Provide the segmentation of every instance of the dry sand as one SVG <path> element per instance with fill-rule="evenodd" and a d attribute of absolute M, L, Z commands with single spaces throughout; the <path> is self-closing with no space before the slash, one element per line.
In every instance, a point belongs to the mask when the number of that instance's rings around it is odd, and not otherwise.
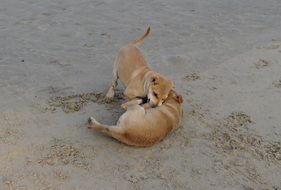
<path fill-rule="evenodd" d="M 279 0 L 223 1 L 216 0 L 134 1 L 118 0 L 114 1 L 72 0 L 45 1 L 29 0 L 1 0 L 0 6 L 0 190 L 44 190 L 133 189 L 215 189 L 258 189 L 281 190 L 281 17 L 281 4 Z M 122 112 L 119 106 L 124 101 L 121 87 L 117 98 L 109 104 L 104 101 L 104 93 L 110 83 L 113 64 L 118 48 L 142 34 L 149 24 L 152 28 L 151 35 L 142 48 L 151 67 L 175 81 L 177 90 L 185 97 L 185 112 L 183 126 L 162 142 L 150 148 L 137 148 L 129 147 L 103 135 L 88 130 L 85 124 L 89 116 L 93 116 L 103 123 L 114 124 Z"/>

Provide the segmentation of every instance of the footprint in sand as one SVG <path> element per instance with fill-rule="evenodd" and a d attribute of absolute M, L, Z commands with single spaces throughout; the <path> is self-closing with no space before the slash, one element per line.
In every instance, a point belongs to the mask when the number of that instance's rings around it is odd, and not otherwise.
<path fill-rule="evenodd" d="M 107 33 L 102 33 L 99 35 L 109 38 L 111 38 L 111 35 Z"/>
<path fill-rule="evenodd" d="M 190 90 L 186 90 L 184 93 L 189 96 L 195 94 Z"/>
<path fill-rule="evenodd" d="M 278 44 L 269 44 L 271 45 L 263 46 L 258 46 L 257 49 L 267 49 L 268 50 L 277 49 L 281 46 Z"/>
<path fill-rule="evenodd" d="M 44 12 L 42 13 L 41 14 L 41 15 L 45 16 L 49 16 L 52 15 L 48 12 Z"/>
<path fill-rule="evenodd" d="M 64 61 L 59 60 L 51 57 L 48 62 L 49 65 L 57 66 L 62 68 L 67 67 L 72 65 L 68 63 L 67 63 Z"/>
<path fill-rule="evenodd" d="M 167 59 L 167 60 L 169 63 L 178 64 L 183 64 L 190 61 L 190 58 L 186 56 L 182 56 L 178 55 L 176 56 L 169 56 Z"/>
<path fill-rule="evenodd" d="M 200 79 L 200 77 L 197 73 L 193 72 L 195 73 L 192 73 L 188 75 L 186 75 L 183 79 L 187 80 L 188 81 L 194 81 Z"/>
<path fill-rule="evenodd" d="M 259 69 L 261 69 L 272 65 L 273 64 L 269 61 L 263 59 L 259 59 L 258 61 L 254 63 L 256 68 Z"/>
<path fill-rule="evenodd" d="M 281 79 L 273 81 L 273 83 L 272 83 L 274 87 L 279 88 L 281 88 Z"/>

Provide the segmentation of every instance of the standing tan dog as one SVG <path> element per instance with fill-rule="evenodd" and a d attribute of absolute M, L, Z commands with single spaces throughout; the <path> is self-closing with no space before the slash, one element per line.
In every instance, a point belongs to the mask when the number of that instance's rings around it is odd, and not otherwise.
<path fill-rule="evenodd" d="M 177 95 L 175 91 L 171 90 L 168 96 L 163 105 L 159 106 L 155 108 L 145 109 L 141 106 L 137 104 L 126 103 L 127 110 L 119 119 L 116 125 L 112 126 L 104 125 L 96 121 L 93 117 L 89 118 L 89 127 L 106 134 L 126 144 L 135 146 L 144 147 L 150 146 L 161 140 L 165 137 L 171 132 L 178 127 L 182 119 L 183 115 L 183 110 L 182 106 L 183 102 L 183 99 L 181 95 Z M 138 103 L 141 103 L 141 98 Z"/>
<path fill-rule="evenodd" d="M 142 44 L 150 32 L 150 26 L 144 35 L 140 38 L 127 45 L 121 49 L 115 62 L 113 72 L 113 77 L 111 85 L 106 95 L 109 100 L 113 98 L 115 93 L 114 91 L 118 83 L 117 82 L 119 78 L 126 88 L 123 94 L 129 99 L 137 102 L 136 98 L 140 97 L 148 99 L 148 104 L 153 107 L 161 105 L 166 98 L 167 98 L 170 91 L 174 86 L 174 81 L 168 80 L 163 76 L 149 68 L 145 60 L 144 56 L 141 52 L 137 47 L 138 45 Z"/>

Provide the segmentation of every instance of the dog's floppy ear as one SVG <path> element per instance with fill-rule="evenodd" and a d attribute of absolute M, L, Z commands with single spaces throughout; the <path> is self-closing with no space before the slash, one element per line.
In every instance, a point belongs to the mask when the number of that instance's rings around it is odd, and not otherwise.
<path fill-rule="evenodd" d="M 150 82 L 154 85 L 158 85 L 159 81 L 158 76 L 154 75 L 153 77 L 152 75 Z"/>
<path fill-rule="evenodd" d="M 184 101 L 182 96 L 181 95 L 177 95 L 176 99 L 177 97 L 177 102 L 181 104 L 182 102 L 183 104 L 183 100 Z"/>

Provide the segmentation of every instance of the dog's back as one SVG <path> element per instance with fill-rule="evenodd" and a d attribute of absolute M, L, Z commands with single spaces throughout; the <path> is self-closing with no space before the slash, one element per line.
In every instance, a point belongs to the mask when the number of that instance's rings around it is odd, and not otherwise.
<path fill-rule="evenodd" d="M 118 54 L 117 60 L 116 61 L 118 65 L 115 66 L 118 68 L 116 68 L 119 75 L 120 79 L 124 84 L 126 87 L 130 81 L 136 74 L 133 72 L 138 72 L 140 68 L 149 68 L 143 54 L 138 48 L 137 46 L 141 45 L 148 36 L 150 32 L 150 27 L 148 27 L 148 28 L 144 35 L 138 39 L 137 39 L 125 46 L 121 48 Z"/>
<path fill-rule="evenodd" d="M 166 137 L 170 133 L 179 126 L 182 118 L 182 108 L 180 104 L 176 105 L 174 103 L 172 104 L 165 103 L 164 105 L 146 110 L 146 114 L 137 116 L 129 111 L 124 114 L 128 114 L 123 121 L 120 121 L 119 127 L 124 127 L 123 136 L 117 139 L 122 142 L 131 145 L 137 146 L 144 147 L 150 146 L 160 141 Z"/>
<path fill-rule="evenodd" d="M 127 110 L 120 118 L 118 122 L 117 126 L 107 126 L 100 124 L 96 121 L 90 121 L 91 127 L 112 137 L 126 144 L 135 146 L 144 147 L 150 146 L 158 142 L 166 137 L 170 133 L 179 126 L 182 119 L 183 114 L 183 110 L 182 106 L 183 100 L 181 96 L 176 94 L 174 91 L 171 91 L 165 103 L 161 106 L 144 110 L 144 108 L 139 105 L 134 105 Z"/>

